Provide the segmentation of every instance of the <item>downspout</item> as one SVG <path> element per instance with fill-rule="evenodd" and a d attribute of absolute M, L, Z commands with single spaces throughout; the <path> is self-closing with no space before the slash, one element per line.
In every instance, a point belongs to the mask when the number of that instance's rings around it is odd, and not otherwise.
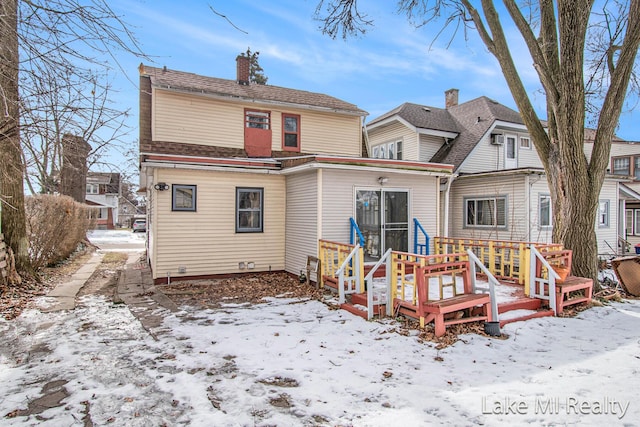
<path fill-rule="evenodd" d="M 449 237 L 449 206 L 450 192 L 451 186 L 455 178 L 457 178 L 459 174 L 452 174 L 447 181 L 445 192 L 444 203 L 444 208 L 443 231 L 442 235 L 446 238 Z"/>

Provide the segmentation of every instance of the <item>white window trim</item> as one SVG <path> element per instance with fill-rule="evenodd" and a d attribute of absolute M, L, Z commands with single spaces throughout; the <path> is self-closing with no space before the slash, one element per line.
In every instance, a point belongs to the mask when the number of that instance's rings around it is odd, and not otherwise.
<path fill-rule="evenodd" d="M 553 224 L 553 215 L 551 199 L 550 195 L 546 193 L 540 193 L 538 199 L 538 225 L 540 229 L 551 229 Z M 542 198 L 548 198 L 549 202 L 549 216 L 548 220 L 549 224 L 547 225 L 542 224 Z"/>
<path fill-rule="evenodd" d="M 600 200 L 598 207 L 598 214 L 597 223 L 599 228 L 610 228 L 610 200 Z M 604 213 L 602 210 L 602 206 L 604 204 L 605 209 Z M 604 215 L 604 222 L 602 219 L 602 215 Z"/>
<path fill-rule="evenodd" d="M 491 229 L 508 230 L 508 214 L 509 210 L 508 203 L 508 195 L 499 195 L 497 196 L 483 196 L 463 197 L 463 229 Z M 493 219 L 496 224 L 488 225 L 469 224 L 467 205 L 470 200 L 475 202 L 489 200 L 494 201 L 494 206 L 496 206 Z M 497 210 L 497 200 L 501 199 L 504 199 L 504 225 L 498 225 Z"/>
<path fill-rule="evenodd" d="M 520 148 L 523 149 L 531 150 L 532 148 L 532 142 L 530 137 L 526 136 L 521 136 L 519 139 Z M 528 145 L 526 146 L 522 145 L 522 141 L 524 140 L 528 140 Z"/>

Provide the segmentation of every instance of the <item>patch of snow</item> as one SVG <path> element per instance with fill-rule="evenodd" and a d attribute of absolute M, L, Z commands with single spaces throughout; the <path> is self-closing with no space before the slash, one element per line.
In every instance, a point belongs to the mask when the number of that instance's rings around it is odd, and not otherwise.
<path fill-rule="evenodd" d="M 573 318 L 542 318 L 506 325 L 502 330 L 510 336 L 505 340 L 470 334 L 443 350 L 414 336 L 396 335 L 393 320 L 366 321 L 343 310 L 333 310 L 318 301 L 269 299 L 269 303 L 207 311 L 182 306 L 182 312 L 164 313 L 163 333 L 156 342 L 124 306 L 112 304 L 99 296 L 82 297 L 76 310 L 50 313 L 28 310 L 13 321 L 0 320 L 0 390 L 0 413 L 6 426 L 52 426 L 81 424 L 87 405 L 94 425 L 134 426 L 186 424 L 196 426 L 288 425 L 419 426 L 444 425 L 633 425 L 640 419 L 640 409 L 635 392 L 640 386 L 640 341 L 640 300 L 592 308 Z M 44 382 L 65 379 L 68 395 L 61 406 L 44 410 L 38 419 L 34 416 L 3 417 L 41 395 Z M 295 387 L 276 386 L 266 379 L 283 378 Z"/>

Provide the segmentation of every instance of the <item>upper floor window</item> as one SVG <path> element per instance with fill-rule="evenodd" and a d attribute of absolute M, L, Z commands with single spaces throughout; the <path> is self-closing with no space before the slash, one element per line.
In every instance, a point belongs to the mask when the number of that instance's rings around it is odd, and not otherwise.
<path fill-rule="evenodd" d="M 640 156 L 636 156 L 635 158 L 634 156 L 634 171 L 633 175 L 635 179 L 640 180 Z"/>
<path fill-rule="evenodd" d="M 612 159 L 612 173 L 618 175 L 622 175 L 627 176 L 631 175 L 630 168 L 630 157 L 618 157 Z"/>
<path fill-rule="evenodd" d="M 196 185 L 186 185 L 172 184 L 172 211 L 196 211 Z"/>
<path fill-rule="evenodd" d="M 531 149 L 531 141 L 529 137 L 520 137 L 520 147 L 526 149 Z"/>
<path fill-rule="evenodd" d="M 86 194 L 99 194 L 99 184 L 87 184 L 86 187 Z"/>
<path fill-rule="evenodd" d="M 403 150 L 402 141 L 396 141 L 378 145 L 373 147 L 372 158 L 389 159 L 393 159 L 402 160 L 403 154 Z"/>
<path fill-rule="evenodd" d="M 262 129 L 266 130 L 270 129 L 270 114 L 269 112 L 253 110 L 245 110 L 245 126 L 248 128 Z"/>
<path fill-rule="evenodd" d="M 464 198 L 465 210 L 465 226 L 470 228 L 473 227 L 487 227 L 506 228 L 507 222 L 506 196 L 501 196 L 497 197 L 491 197 L 469 198 Z"/>
<path fill-rule="evenodd" d="M 283 113 L 282 115 L 283 127 L 283 150 L 288 151 L 300 151 L 300 115 L 288 114 Z"/>

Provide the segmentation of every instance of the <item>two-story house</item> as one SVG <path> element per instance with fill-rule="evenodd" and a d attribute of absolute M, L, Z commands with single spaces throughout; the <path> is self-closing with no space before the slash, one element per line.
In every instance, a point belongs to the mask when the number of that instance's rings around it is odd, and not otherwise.
<path fill-rule="evenodd" d="M 445 92 L 445 109 L 406 103 L 375 119 L 366 125 L 370 153 L 375 157 L 403 159 L 452 164 L 455 174 L 442 186 L 443 227 L 439 231 L 440 235 L 465 238 L 551 242 L 552 233 L 552 210 L 549 189 L 542 164 L 519 113 L 485 96 L 459 104 L 457 88 Z M 619 212 L 624 212 L 625 195 L 621 196 L 621 184 L 629 180 L 625 177 L 608 174 L 601 191 L 597 230 L 599 252 L 603 254 L 618 254 L 618 236 L 623 235 L 624 227 L 619 218 Z"/>
<path fill-rule="evenodd" d="M 87 172 L 86 185 L 85 203 L 89 205 L 95 209 L 96 224 L 96 228 L 101 229 L 114 229 L 119 223 L 120 189 L 120 173 L 98 172 Z"/>
<path fill-rule="evenodd" d="M 619 234 L 624 237 L 627 243 L 628 249 L 632 251 L 635 245 L 640 243 L 640 142 L 636 141 L 627 141 L 617 137 L 613 139 L 610 154 L 610 164 L 609 173 L 622 177 L 628 177 L 631 181 L 620 184 L 619 205 L 619 219 L 620 229 Z M 590 157 L 595 131 L 591 129 L 585 129 L 585 154 Z"/>
<path fill-rule="evenodd" d="M 388 247 L 407 251 L 412 237 L 411 221 L 415 218 L 432 235 L 441 227 L 439 192 L 441 180 L 451 175 L 452 166 L 425 162 L 367 158 L 363 153 L 362 125 L 366 113 L 355 105 L 324 94 L 249 82 L 249 60 L 241 56 L 237 60 L 237 80 L 208 77 L 162 68 L 140 65 L 140 150 L 141 186 L 146 192 L 148 224 L 147 254 L 154 280 L 160 282 L 176 277 L 189 278 L 251 272 L 286 271 L 296 275 L 305 267 L 307 256 L 318 254 L 318 238 L 348 243 L 351 233 L 351 218 L 357 218 L 367 236 L 367 257 L 374 260 Z"/>

